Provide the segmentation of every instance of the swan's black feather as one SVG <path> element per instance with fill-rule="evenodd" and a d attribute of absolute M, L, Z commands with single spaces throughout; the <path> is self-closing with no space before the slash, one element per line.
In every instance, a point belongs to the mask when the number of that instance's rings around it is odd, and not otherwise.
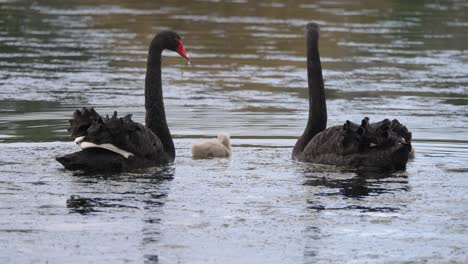
<path fill-rule="evenodd" d="M 404 169 L 411 150 L 411 135 L 406 128 L 398 122 L 391 122 L 389 127 L 387 120 L 383 120 L 375 124 L 370 123 L 364 126 L 353 123 L 349 121 L 343 125 L 330 127 L 316 135 L 306 146 L 302 154 L 295 156 L 298 160 L 316 163 L 344 166 L 361 167 L 373 167 L 385 169 Z"/>
<path fill-rule="evenodd" d="M 71 127 L 67 130 L 71 133 L 71 136 L 75 138 L 78 137 L 83 136 L 87 133 L 86 131 L 93 122 L 94 121 L 102 118 L 93 108 L 87 109 L 89 108 L 83 107 L 81 110 L 77 109 L 73 114 L 73 118 L 69 120 L 70 126 Z"/>
<path fill-rule="evenodd" d="M 144 125 L 134 122 L 131 118 L 131 114 L 119 118 L 116 111 L 111 118 L 107 117 L 103 118 L 93 109 L 83 108 L 74 112 L 73 117 L 70 121 L 71 125 L 69 129 L 73 138 L 85 136 L 82 141 L 93 143 L 98 145 L 105 144 L 111 144 L 121 149 L 134 154 L 127 159 L 117 154 L 107 150 L 101 149 L 87 149 L 57 158 L 67 169 L 100 170 L 123 170 L 145 166 L 157 165 L 162 163 L 166 158 L 163 145 L 158 137 Z"/>
<path fill-rule="evenodd" d="M 84 141 L 99 144 L 111 144 L 117 147 L 133 154 L 138 157 L 150 160 L 156 160 L 164 151 L 161 141 L 155 134 L 146 127 L 141 124 L 135 122 L 131 119 L 131 115 L 128 115 L 118 118 L 116 110 L 110 119 L 105 119 L 100 122 L 97 120 L 93 120 L 87 131 Z"/>

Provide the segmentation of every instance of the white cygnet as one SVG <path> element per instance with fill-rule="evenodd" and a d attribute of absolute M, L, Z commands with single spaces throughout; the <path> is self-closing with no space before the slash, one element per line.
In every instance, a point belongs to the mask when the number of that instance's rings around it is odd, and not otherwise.
<path fill-rule="evenodd" d="M 212 158 L 216 157 L 220 158 L 229 157 L 231 153 L 230 138 L 229 134 L 225 133 L 221 133 L 217 135 L 217 139 L 213 139 L 200 142 L 192 145 L 192 158 L 202 159 L 207 158 Z"/>

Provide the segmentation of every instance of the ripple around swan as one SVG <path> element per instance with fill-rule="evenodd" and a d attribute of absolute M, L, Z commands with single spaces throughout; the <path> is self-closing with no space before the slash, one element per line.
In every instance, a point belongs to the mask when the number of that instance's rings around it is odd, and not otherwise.
<path fill-rule="evenodd" d="M 80 262 L 281 263 L 326 263 L 352 259 L 361 262 L 465 262 L 468 254 L 461 245 L 467 244 L 466 197 L 468 162 L 467 62 L 468 6 L 464 1 L 428 2 L 369 1 L 364 5 L 348 1 L 293 2 L 239 1 L 121 1 L 77 2 L 0 0 L 0 235 L 0 262 L 43 262 L 53 258 L 65 263 L 72 257 Z M 135 121 L 144 122 L 144 87 L 147 47 L 154 33 L 164 29 L 174 29 L 179 32 L 192 59 L 191 66 L 185 65 L 175 52 L 163 52 L 163 88 L 167 117 L 177 150 L 177 160 L 168 166 L 115 175 L 74 173 L 63 170 L 53 158 L 57 155 L 78 150 L 67 134 L 67 122 L 74 110 L 83 106 L 95 107 L 100 114 L 111 114 L 115 109 L 121 114 L 132 113 Z M 329 126 L 344 124 L 347 119 L 358 122 L 367 115 L 373 121 L 396 117 L 412 130 L 416 155 L 404 172 L 351 171 L 344 168 L 298 163 L 291 160 L 291 149 L 306 123 L 308 112 L 304 26 L 312 18 L 321 25 L 320 51 L 327 96 Z M 203 139 L 214 138 L 221 130 L 231 133 L 233 150 L 231 159 L 191 160 L 190 145 Z"/>

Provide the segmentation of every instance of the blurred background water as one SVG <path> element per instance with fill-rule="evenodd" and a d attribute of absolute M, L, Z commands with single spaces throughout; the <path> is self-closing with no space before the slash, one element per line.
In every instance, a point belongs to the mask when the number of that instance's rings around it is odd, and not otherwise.
<path fill-rule="evenodd" d="M 30 1 L 0 0 L 0 263 L 142 262 L 151 263 L 253 263 L 405 262 L 468 262 L 468 130 L 468 50 L 468 3 L 464 1 L 258 1 L 87 1 Z M 72 111 L 83 106 L 93 106 L 101 113 L 133 113 L 136 121 L 144 122 L 144 82 L 147 48 L 153 35 L 163 29 L 172 29 L 179 33 L 193 62 L 189 67 L 174 52 L 164 52 L 163 85 L 167 117 L 177 150 L 176 162 L 164 167 L 114 175 L 84 175 L 67 172 L 54 160 L 55 156 L 77 150 L 66 131 Z M 321 25 L 320 51 L 327 95 L 329 126 L 341 124 L 348 119 L 357 122 L 367 115 L 373 121 L 396 117 L 411 130 L 417 155 L 404 173 L 362 173 L 290 161 L 292 146 L 305 127 L 308 107 L 306 81 L 304 26 L 311 20 Z M 201 139 L 215 137 L 221 130 L 232 135 L 233 155 L 230 159 L 191 160 L 190 146 Z"/>

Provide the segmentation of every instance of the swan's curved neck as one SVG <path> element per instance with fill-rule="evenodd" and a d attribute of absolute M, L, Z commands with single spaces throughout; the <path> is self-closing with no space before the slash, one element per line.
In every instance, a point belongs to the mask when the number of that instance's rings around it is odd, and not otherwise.
<path fill-rule="evenodd" d="M 150 46 L 148 57 L 145 85 L 146 126 L 159 137 L 164 147 L 164 151 L 169 157 L 174 158 L 175 156 L 175 149 L 171 134 L 167 124 L 163 99 L 162 83 L 161 76 L 161 55 L 163 48 L 161 44 L 157 42 Z"/>
<path fill-rule="evenodd" d="M 293 150 L 293 156 L 302 152 L 313 137 L 320 132 L 326 129 L 327 121 L 327 115 L 325 93 L 320 58 L 318 48 L 318 41 L 319 37 L 318 26 L 311 24 L 307 26 L 306 40 L 307 50 L 307 70 L 309 94 L 309 116 L 305 131 L 298 140 Z"/>

